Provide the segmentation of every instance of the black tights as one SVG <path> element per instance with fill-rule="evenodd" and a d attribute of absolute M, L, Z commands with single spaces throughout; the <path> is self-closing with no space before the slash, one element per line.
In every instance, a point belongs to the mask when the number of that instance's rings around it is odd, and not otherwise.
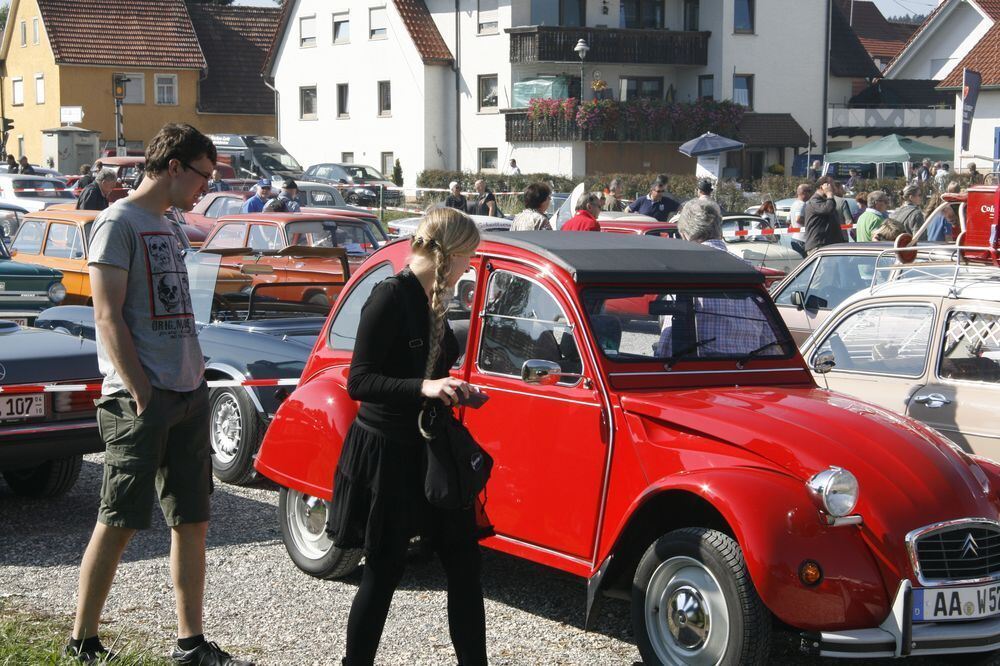
<path fill-rule="evenodd" d="M 346 666 L 367 666 L 373 664 L 394 592 L 403 575 L 408 539 L 386 539 L 378 552 L 367 556 L 360 585 L 352 605 L 347 626 L 347 654 L 345 662 Z M 485 615 L 480 577 L 480 555 L 478 545 L 473 541 L 465 545 L 454 547 L 434 547 L 447 576 L 449 629 L 451 638 L 460 666 L 483 666 L 487 665 L 485 638 Z"/>

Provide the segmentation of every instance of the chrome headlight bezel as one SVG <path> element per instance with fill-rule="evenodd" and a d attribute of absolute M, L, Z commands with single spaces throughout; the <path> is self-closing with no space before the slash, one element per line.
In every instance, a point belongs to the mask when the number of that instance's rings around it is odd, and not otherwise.
<path fill-rule="evenodd" d="M 50 285 L 47 291 L 48 300 L 57 305 L 65 300 L 67 293 L 65 286 L 61 282 L 55 282 Z"/>
<path fill-rule="evenodd" d="M 836 518 L 840 518 L 851 514 L 856 507 L 859 496 L 859 484 L 857 478 L 847 470 L 836 466 L 832 466 L 827 469 L 817 473 L 808 480 L 806 484 L 814 500 L 825 513 Z"/>

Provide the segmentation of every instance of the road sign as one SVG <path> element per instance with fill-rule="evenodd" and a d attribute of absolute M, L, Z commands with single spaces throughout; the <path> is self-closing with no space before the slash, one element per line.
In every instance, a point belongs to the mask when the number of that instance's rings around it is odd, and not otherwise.
<path fill-rule="evenodd" d="M 81 123 L 83 119 L 84 114 L 82 106 L 60 106 L 60 122 L 68 124 Z"/>

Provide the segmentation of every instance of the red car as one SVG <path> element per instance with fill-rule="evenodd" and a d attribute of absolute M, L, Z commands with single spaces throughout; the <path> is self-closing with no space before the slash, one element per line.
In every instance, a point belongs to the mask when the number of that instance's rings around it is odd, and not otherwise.
<path fill-rule="evenodd" d="M 801 632 L 803 650 L 816 655 L 853 657 L 996 651 L 1000 644 L 1000 466 L 965 454 L 931 428 L 880 408 L 817 388 L 754 268 L 728 253 L 677 240 L 626 235 L 529 232 L 486 236 L 471 266 L 477 276 L 470 319 L 452 321 L 464 353 L 451 371 L 491 397 L 481 409 L 462 408 L 459 416 L 495 461 L 486 510 L 497 532 L 484 545 L 587 579 L 587 621 L 605 595 L 631 599 L 633 632 L 645 664 L 767 664 L 772 624 Z M 345 389 L 360 309 L 375 284 L 405 266 L 409 245 L 399 241 L 379 250 L 352 276 L 327 320 L 295 391 L 280 406 L 262 444 L 255 468 L 281 486 L 279 522 L 288 553 L 299 569 L 318 577 L 344 577 L 356 567 L 361 553 L 333 548 L 324 528 L 340 446 L 358 408 Z M 646 300 L 645 313 L 614 314 L 622 300 Z"/>

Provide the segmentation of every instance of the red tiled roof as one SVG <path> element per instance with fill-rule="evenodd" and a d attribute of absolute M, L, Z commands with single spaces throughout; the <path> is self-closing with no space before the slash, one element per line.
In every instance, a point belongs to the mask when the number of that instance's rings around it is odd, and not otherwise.
<path fill-rule="evenodd" d="M 963 70 L 967 68 L 979 72 L 982 77 L 982 86 L 1000 86 L 1000 21 L 997 21 L 947 77 L 938 84 L 938 88 L 960 88 L 963 84 Z M 1000 1 L 994 4 L 1000 5 Z"/>
<path fill-rule="evenodd" d="M 422 59 L 425 64 L 451 64 L 453 60 L 452 54 L 437 28 L 426 5 L 424 0 L 394 0 L 394 4 L 402 19 Z"/>
<path fill-rule="evenodd" d="M 975 0 L 976 3 L 993 21 L 1000 20 L 1000 0 Z"/>
<path fill-rule="evenodd" d="M 278 8 L 192 4 L 189 8 L 192 23 L 207 61 L 207 76 L 199 82 L 199 110 L 211 113 L 274 114 L 274 94 L 265 84 L 261 69 L 277 27 L 280 12 Z"/>
<path fill-rule="evenodd" d="M 453 63 L 453 56 L 433 20 L 424 0 L 393 0 L 393 4 L 400 15 L 415 46 L 424 64 L 444 65 Z M 268 49 L 263 68 L 264 76 L 271 78 L 271 73 L 280 43 L 287 29 L 293 7 L 296 3 L 292 0 L 287 0 L 283 5 L 275 34 Z"/>
<path fill-rule="evenodd" d="M 201 69 L 207 65 L 183 0 L 158 0 L 151 2 L 140 0 L 37 0 L 56 61 L 60 64 L 105 65 L 124 67 L 151 67 L 185 69 Z"/>
<path fill-rule="evenodd" d="M 874 3 L 868 0 L 854 0 L 852 9 L 852 0 L 837 0 L 838 6 L 845 18 L 849 19 L 849 24 L 871 57 L 887 62 L 893 58 L 901 49 L 905 41 L 894 26 L 887 21 Z"/>

